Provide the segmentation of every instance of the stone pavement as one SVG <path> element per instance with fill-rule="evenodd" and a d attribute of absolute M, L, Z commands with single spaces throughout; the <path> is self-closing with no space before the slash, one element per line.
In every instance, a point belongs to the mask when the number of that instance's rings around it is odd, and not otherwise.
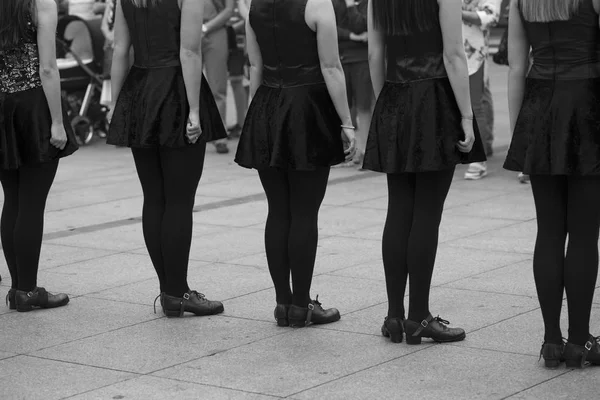
<path fill-rule="evenodd" d="M 140 218 L 142 197 L 129 151 L 94 143 L 63 162 L 49 200 L 39 282 L 50 290 L 70 293 L 72 303 L 61 309 L 18 314 L 0 306 L 0 399 L 362 399 L 385 398 L 452 399 L 524 399 L 593 398 L 597 392 L 600 370 L 592 367 L 582 371 L 546 370 L 537 360 L 544 332 L 531 271 L 536 225 L 530 186 L 517 183 L 516 174 L 501 170 L 507 143 L 506 68 L 492 67 L 497 111 L 497 154 L 490 162 L 490 175 L 479 182 L 462 181 L 465 166 L 459 168 L 445 208 L 431 299 L 431 311 L 468 330 L 466 341 L 454 344 L 393 344 L 379 334 L 387 308 L 380 242 L 386 207 L 385 176 L 351 169 L 334 169 L 320 218 L 320 240 L 313 292 L 326 305 L 340 308 L 342 321 L 326 326 L 299 329 L 277 328 L 273 320 L 274 296 L 263 250 L 263 228 L 267 207 L 255 172 L 235 166 L 232 155 L 218 156 L 209 145 L 205 171 L 198 192 L 190 270 L 190 284 L 211 298 L 224 300 L 225 313 L 219 316 L 170 319 L 154 313 L 152 304 L 159 287 L 142 239 Z M 600 333 L 600 294 L 596 294 L 591 332 Z M 9 282 L 8 271 L 2 258 L 0 296 L 5 296 Z"/>

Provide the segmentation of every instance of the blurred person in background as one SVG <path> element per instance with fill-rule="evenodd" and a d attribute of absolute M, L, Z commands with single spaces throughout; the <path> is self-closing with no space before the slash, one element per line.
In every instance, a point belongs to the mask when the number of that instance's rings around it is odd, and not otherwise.
<path fill-rule="evenodd" d="M 337 23 L 340 57 L 345 75 L 349 106 L 351 110 L 353 122 L 356 127 L 356 155 L 351 162 L 340 164 L 340 166 L 362 165 L 366 146 L 367 137 L 373 111 L 374 95 L 369 71 L 368 58 L 367 31 L 367 20 L 368 0 L 333 0 Z"/>
<path fill-rule="evenodd" d="M 484 103 L 485 82 L 487 77 L 486 70 L 486 63 L 489 51 L 488 38 L 488 29 L 499 21 L 500 9 L 500 0 L 462 0 L 463 36 L 469 71 L 471 99 L 473 110 L 480 132 L 486 155 L 492 155 L 493 133 L 487 118 Z M 471 163 L 465 173 L 465 179 L 472 180 L 480 179 L 487 175 L 487 162 Z M 488 100 L 488 112 L 491 104 Z"/>
<path fill-rule="evenodd" d="M 204 13 L 203 22 L 201 26 L 203 35 L 202 48 L 205 72 L 206 78 L 210 87 L 224 123 L 226 125 L 227 97 L 228 71 L 228 63 L 230 47 L 227 25 L 233 14 L 234 6 L 234 0 L 202 0 L 204 4 Z M 225 154 L 229 152 L 226 138 L 218 140 L 213 143 L 218 153 Z"/>

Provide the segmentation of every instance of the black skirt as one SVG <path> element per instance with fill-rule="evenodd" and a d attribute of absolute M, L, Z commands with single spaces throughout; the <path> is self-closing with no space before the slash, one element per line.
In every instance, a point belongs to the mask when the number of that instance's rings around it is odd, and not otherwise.
<path fill-rule="evenodd" d="M 17 169 L 25 165 L 33 165 L 52 161 L 73 154 L 79 147 L 65 111 L 63 108 L 63 121 L 67 137 L 67 143 L 64 149 L 60 150 L 50 144 L 52 119 L 46 97 L 42 86 L 28 90 L 12 93 L 0 93 L 0 169 Z"/>
<path fill-rule="evenodd" d="M 341 163 L 345 159 L 341 131 L 341 122 L 324 82 L 308 85 L 284 88 L 269 87 L 264 85 L 258 89 L 249 108 L 240 139 L 235 159 L 238 164 L 247 168 L 263 169 L 271 167 L 287 170 L 303 170 L 308 171 Z"/>
<path fill-rule="evenodd" d="M 464 140 L 464 133 L 461 126 L 461 114 L 448 78 L 438 78 L 404 83 L 386 82 L 376 104 L 368 137 L 363 167 L 370 170 L 387 173 L 410 173 L 446 170 L 462 163 L 483 162 L 486 158 L 476 121 L 474 121 L 475 142 L 470 153 L 461 153 L 456 146 L 458 141 Z"/>
<path fill-rule="evenodd" d="M 527 78 L 524 98 L 504 167 L 506 169 L 532 175 L 600 175 L 600 78 L 575 80 L 552 80 Z"/>
<path fill-rule="evenodd" d="M 130 71 L 120 92 L 115 107 L 107 139 L 108 144 L 138 148 L 157 147 L 170 147 L 174 148 L 188 146 L 186 135 L 186 128 L 189 111 L 189 106 L 181 66 L 158 68 L 141 68 L 133 66 Z M 200 120 L 203 133 L 197 144 L 208 142 L 227 137 L 223 122 L 208 83 L 203 75 L 200 96 Z"/>

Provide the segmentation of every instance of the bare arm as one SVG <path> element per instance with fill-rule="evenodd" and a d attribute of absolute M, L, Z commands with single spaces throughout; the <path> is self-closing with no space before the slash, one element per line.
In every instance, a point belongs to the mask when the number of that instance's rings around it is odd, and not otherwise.
<path fill-rule="evenodd" d="M 190 107 L 190 113 L 199 113 L 200 105 L 199 103 L 203 68 L 203 63 L 201 47 L 202 39 L 202 30 L 201 25 L 197 22 L 203 20 L 204 5 L 201 1 L 193 0 L 181 0 L 181 23 L 180 34 L 181 38 L 180 51 L 180 59 L 182 67 L 182 71 L 188 100 Z"/>
<path fill-rule="evenodd" d="M 250 66 L 250 97 L 254 97 L 256 92 L 262 83 L 263 63 L 262 57 L 259 46 L 257 42 L 256 36 L 251 26 L 249 18 L 246 18 L 246 43 Z"/>
<path fill-rule="evenodd" d="M 112 11 L 113 13 L 115 7 L 113 3 L 112 5 L 109 3 L 115 0 L 108 0 L 103 16 L 101 26 L 101 30 L 105 38 L 111 45 L 114 41 L 114 31 L 109 28 L 109 17 Z"/>
<path fill-rule="evenodd" d="M 238 10 L 240 15 L 244 21 L 248 20 L 249 14 L 249 0 L 238 0 Z"/>
<path fill-rule="evenodd" d="M 130 67 L 130 58 L 129 58 L 131 43 L 129 29 L 122 10 L 121 0 L 117 0 L 115 7 L 116 17 L 115 15 L 114 36 L 114 47 L 111 71 L 112 102 L 116 102 Z"/>
<path fill-rule="evenodd" d="M 206 29 L 205 33 L 209 33 L 223 27 L 229 20 L 232 17 L 234 8 L 234 0 L 225 0 L 225 6 L 223 10 L 212 19 L 204 24 Z M 210 0 L 201 0 L 203 1 L 195 0 L 200 3 L 204 1 L 212 1 Z"/>
<path fill-rule="evenodd" d="M 443 39 L 443 54 L 444 62 L 447 72 L 458 106 L 463 117 L 472 118 L 473 115 L 471 103 L 467 62 L 464 48 L 462 32 L 461 5 L 461 0 L 438 0 L 439 6 L 440 23 Z"/>
<path fill-rule="evenodd" d="M 376 98 L 378 98 L 384 86 L 386 69 L 385 64 L 385 34 L 377 29 L 374 24 L 372 4 L 374 2 L 370 1 L 368 5 L 368 56 L 371 80 Z"/>
<path fill-rule="evenodd" d="M 510 125 L 511 132 L 513 132 L 523 102 L 526 75 L 529 68 L 529 62 L 530 44 L 529 44 L 518 7 L 518 0 L 512 0 L 509 15 L 508 57 L 509 63 L 508 93 Z"/>
<path fill-rule="evenodd" d="M 500 11 L 499 0 L 481 0 L 476 11 L 463 11 L 463 20 L 468 23 L 481 27 L 482 30 L 486 30 L 498 23 Z"/>
<path fill-rule="evenodd" d="M 337 31 L 335 13 L 331 0 L 309 0 L 306 9 L 306 23 L 316 32 L 320 64 L 327 88 L 343 126 L 352 126 L 352 120 L 348 104 L 344 73 L 342 67 L 339 55 Z"/>
<path fill-rule="evenodd" d="M 42 85 L 48 104 L 53 124 L 62 124 L 63 120 L 60 85 L 60 78 L 56 58 L 56 43 L 55 34 L 57 27 L 58 16 L 57 11 L 57 6 L 54 0 L 36 0 L 37 41 L 40 63 L 40 68 L 39 73 Z"/>

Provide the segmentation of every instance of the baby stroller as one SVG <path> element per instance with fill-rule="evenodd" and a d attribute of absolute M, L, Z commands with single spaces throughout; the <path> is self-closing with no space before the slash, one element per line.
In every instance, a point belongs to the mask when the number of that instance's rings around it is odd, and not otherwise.
<path fill-rule="evenodd" d="M 107 112 L 108 108 L 100 104 L 100 98 L 103 82 L 106 78 L 103 74 L 104 38 L 100 28 L 102 19 L 88 20 L 72 15 L 65 15 L 58 21 L 57 38 L 57 54 L 63 104 L 71 124 L 80 144 L 86 144 L 90 142 L 95 134 L 101 137 L 105 137 L 108 130 Z M 91 42 L 91 53 L 93 57 L 82 57 L 74 52 L 71 47 L 74 40 L 65 38 L 65 31 L 72 22 L 81 22 L 87 29 Z"/>

